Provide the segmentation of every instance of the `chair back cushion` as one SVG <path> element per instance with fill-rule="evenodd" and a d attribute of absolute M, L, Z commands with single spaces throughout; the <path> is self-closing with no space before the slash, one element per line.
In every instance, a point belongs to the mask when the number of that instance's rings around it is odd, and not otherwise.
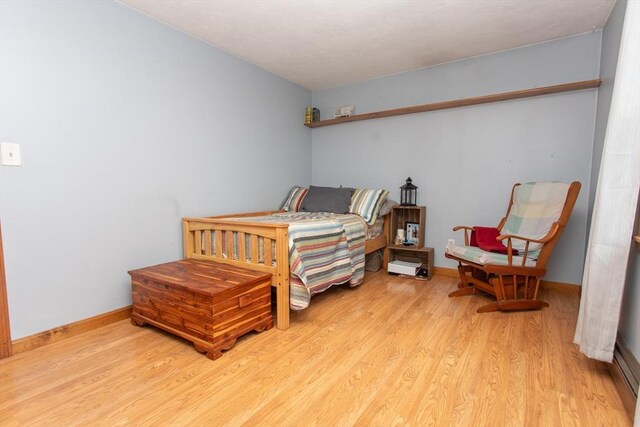
<path fill-rule="evenodd" d="M 543 238 L 549 231 L 553 223 L 559 220 L 566 200 L 569 184 L 557 182 L 535 182 L 520 185 L 516 187 L 513 196 L 513 202 L 506 221 L 501 231 L 504 234 L 510 234 L 537 239 Z M 523 250 L 526 242 L 515 239 L 512 242 L 512 247 L 521 251 Z M 543 244 L 533 243 L 529 245 L 529 251 L 538 251 Z"/>

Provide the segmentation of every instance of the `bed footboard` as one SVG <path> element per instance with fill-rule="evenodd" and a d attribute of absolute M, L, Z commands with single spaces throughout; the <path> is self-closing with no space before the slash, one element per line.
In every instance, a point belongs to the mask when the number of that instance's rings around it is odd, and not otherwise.
<path fill-rule="evenodd" d="M 289 327 L 290 310 L 288 224 L 284 223 L 253 222 L 249 218 L 284 212 L 282 211 L 268 211 L 199 218 L 183 218 L 183 250 L 184 258 L 189 258 L 219 262 L 251 270 L 272 273 L 272 284 L 276 289 L 276 328 L 283 330 Z M 389 214 L 384 221 L 383 235 L 366 242 L 365 253 L 385 248 L 389 239 Z M 387 254 L 384 250 L 383 268 L 387 267 Z"/>
<path fill-rule="evenodd" d="M 219 262 L 251 270 L 272 273 L 272 284 L 276 289 L 277 298 L 276 305 L 277 309 L 276 322 L 277 328 L 283 330 L 289 328 L 289 270 L 288 247 L 288 224 L 280 223 L 265 223 L 237 220 L 238 217 L 262 216 L 275 212 L 257 212 L 248 214 L 198 218 L 183 218 L 183 248 L 184 258 L 189 258 Z"/>

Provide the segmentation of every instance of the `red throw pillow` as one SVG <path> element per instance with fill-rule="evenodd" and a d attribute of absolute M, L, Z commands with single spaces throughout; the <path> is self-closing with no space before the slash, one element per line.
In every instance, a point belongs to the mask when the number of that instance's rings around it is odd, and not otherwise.
<path fill-rule="evenodd" d="M 478 247 L 486 251 L 507 254 L 509 249 L 500 241 L 495 239 L 501 234 L 498 229 L 494 227 L 486 227 L 474 226 L 471 235 L 470 245 Z M 512 248 L 512 254 L 515 255 L 519 254 L 518 250 Z"/>

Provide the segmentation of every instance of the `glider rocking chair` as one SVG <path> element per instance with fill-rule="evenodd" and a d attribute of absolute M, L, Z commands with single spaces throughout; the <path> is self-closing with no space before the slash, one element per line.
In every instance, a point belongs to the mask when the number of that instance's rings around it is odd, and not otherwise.
<path fill-rule="evenodd" d="M 444 257 L 458 261 L 458 270 L 460 278 L 459 289 L 449 294 L 450 297 L 474 294 L 480 291 L 496 296 L 496 301 L 477 309 L 478 313 L 497 311 L 524 310 L 539 309 L 550 305 L 537 297 L 541 279 L 546 273 L 547 262 L 569 219 L 582 185 L 578 181 L 570 184 L 554 182 L 536 182 L 514 185 L 506 215 L 494 230 L 479 227 L 457 226 L 452 231 L 464 230 L 464 246 L 448 246 Z M 477 246 L 482 231 L 489 236 L 490 242 L 480 245 L 490 250 L 484 250 Z M 502 243 L 506 240 L 506 246 Z"/>

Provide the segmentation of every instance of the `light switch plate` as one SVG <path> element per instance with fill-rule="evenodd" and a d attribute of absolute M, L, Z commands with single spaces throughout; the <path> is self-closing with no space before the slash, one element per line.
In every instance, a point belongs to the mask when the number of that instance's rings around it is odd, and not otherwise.
<path fill-rule="evenodd" d="M 21 166 L 21 160 L 20 149 L 19 144 L 11 143 L 0 143 L 1 160 L 3 165 L 14 166 Z"/>

